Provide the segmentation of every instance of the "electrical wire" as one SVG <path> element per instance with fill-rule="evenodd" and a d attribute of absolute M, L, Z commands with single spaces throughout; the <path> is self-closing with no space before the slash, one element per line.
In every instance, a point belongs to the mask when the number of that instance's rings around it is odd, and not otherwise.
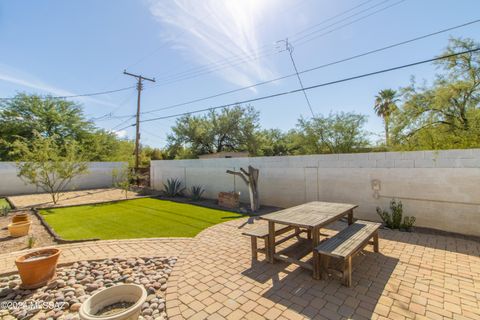
<path fill-rule="evenodd" d="M 131 86 L 129 87 L 128 87 L 112 90 L 98 92 L 92 93 L 78 94 L 74 95 L 56 96 L 48 96 L 42 97 L 45 99 L 51 98 L 64 99 L 68 98 L 85 97 L 101 95 L 114 93 L 128 90 L 134 88 L 135 88 L 135 86 Z M 17 98 L 15 97 L 3 97 L 5 98 L 0 98 L 0 100 L 12 100 Z"/>
<path fill-rule="evenodd" d="M 279 53 L 267 48 L 266 50 L 260 50 L 251 54 L 245 54 L 247 57 L 234 56 L 234 59 L 228 59 L 223 62 L 211 64 L 201 67 L 197 67 L 200 69 L 193 68 L 191 72 L 181 72 L 165 78 L 157 78 L 159 83 L 153 86 L 153 87 L 169 85 L 175 83 L 206 75 L 211 73 L 236 66 L 248 62 L 258 60 L 258 59 L 272 56 Z M 376 11 L 368 15 L 347 24 L 345 24 L 329 32 L 330 33 L 367 18 L 407 0 L 402 0 L 394 4 Z M 372 0 L 363 3 L 325 20 L 315 25 L 319 25 L 334 18 L 341 16 L 359 7 L 372 1 Z M 321 30 L 325 30 L 358 14 L 353 15 L 331 24 L 321 29 Z M 391 0 L 386 0 L 359 12 L 362 13 L 372 9 Z M 306 40 L 300 44 L 303 44 L 312 40 Z M 298 41 L 298 39 L 291 41 L 293 42 Z M 264 47 L 269 45 L 261 46 L 260 49 Z M 304 30 L 311 29 L 308 28 Z"/>
<path fill-rule="evenodd" d="M 307 73 L 327 67 L 353 60 L 390 49 L 434 36 L 467 26 L 474 24 L 479 23 L 480 19 L 476 19 L 462 24 L 447 28 L 434 32 L 423 35 L 403 41 L 372 50 L 349 57 L 300 71 L 299 74 Z M 287 75 L 264 81 L 251 85 L 219 93 L 205 97 L 195 99 L 180 103 L 178 103 L 142 112 L 142 114 L 148 114 L 191 104 L 234 93 L 253 88 L 259 86 L 296 76 L 296 73 L 292 73 Z"/>
<path fill-rule="evenodd" d="M 411 67 L 423 64 L 441 60 L 461 55 L 480 51 L 480 47 L 478 48 L 472 49 L 456 53 L 441 56 L 425 60 L 415 62 L 403 65 L 380 70 L 350 77 L 319 84 L 303 88 L 280 92 L 275 94 L 260 97 L 236 102 L 228 104 L 196 110 L 172 115 L 141 120 L 140 122 L 149 122 L 183 116 L 219 109 L 223 109 L 234 106 L 268 99 L 300 92 L 304 90 L 310 90 L 331 85 L 354 80 L 380 74 Z M 118 130 L 122 130 L 134 126 L 136 124 L 132 124 Z"/>

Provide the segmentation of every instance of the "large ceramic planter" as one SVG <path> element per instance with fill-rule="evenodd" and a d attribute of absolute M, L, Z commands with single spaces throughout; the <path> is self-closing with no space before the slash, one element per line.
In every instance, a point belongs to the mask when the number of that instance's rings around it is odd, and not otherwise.
<path fill-rule="evenodd" d="M 22 213 L 24 214 L 17 214 L 12 217 L 12 223 L 23 222 L 29 221 L 29 217 L 28 214 Z"/>
<path fill-rule="evenodd" d="M 8 227 L 9 233 L 11 237 L 19 237 L 28 235 L 31 224 L 31 222 L 29 221 L 21 221 L 23 222 L 12 223 L 8 225 Z"/>
<path fill-rule="evenodd" d="M 80 318 L 83 320 L 134 320 L 138 319 L 141 311 L 142 304 L 146 301 L 147 293 L 143 286 L 132 284 L 123 284 L 119 285 L 113 286 L 98 292 L 86 300 L 82 305 L 80 309 Z M 129 302 L 134 304 L 126 309 L 117 313 L 103 316 L 97 314 L 106 307 L 113 305 L 122 302 Z"/>
<path fill-rule="evenodd" d="M 42 287 L 55 277 L 57 263 L 61 251 L 58 249 L 53 248 L 49 249 L 43 249 L 32 252 L 17 258 L 15 262 L 22 281 L 21 287 L 25 289 L 32 289 Z"/>

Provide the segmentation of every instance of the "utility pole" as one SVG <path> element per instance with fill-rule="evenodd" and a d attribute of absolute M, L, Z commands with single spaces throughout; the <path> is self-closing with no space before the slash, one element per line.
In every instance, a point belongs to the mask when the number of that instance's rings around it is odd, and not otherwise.
<path fill-rule="evenodd" d="M 137 78 L 137 90 L 138 94 L 137 101 L 136 126 L 135 150 L 135 173 L 138 173 L 139 165 L 139 155 L 140 133 L 140 110 L 141 92 L 143 88 L 143 84 L 142 81 L 145 80 L 153 82 L 155 82 L 155 78 L 151 79 L 152 78 L 143 77 L 142 75 L 138 75 L 130 73 L 125 70 L 124 70 L 123 74 L 128 75 Z"/>
<path fill-rule="evenodd" d="M 290 56 L 290 58 L 297 76 L 300 85 L 306 101 L 310 111 L 312 115 L 312 117 L 315 117 L 312 107 L 306 92 L 304 89 L 303 83 L 300 76 L 295 62 L 293 56 L 294 47 L 293 46 L 289 41 L 287 37 L 285 40 L 281 40 L 276 42 L 279 43 L 284 43 L 285 45 L 284 49 L 280 50 L 280 52 L 284 51 L 288 51 Z"/>

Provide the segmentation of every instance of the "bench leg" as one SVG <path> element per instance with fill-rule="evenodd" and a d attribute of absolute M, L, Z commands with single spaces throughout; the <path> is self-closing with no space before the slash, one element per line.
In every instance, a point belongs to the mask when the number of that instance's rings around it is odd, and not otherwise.
<path fill-rule="evenodd" d="M 343 278 L 343 282 L 345 286 L 350 287 L 351 287 L 352 283 L 352 256 L 350 256 L 345 259 L 344 263 Z"/>
<path fill-rule="evenodd" d="M 310 240 L 312 239 L 312 229 L 308 229 L 307 232 L 307 239 Z"/>
<path fill-rule="evenodd" d="M 253 236 L 251 236 L 251 243 L 252 257 L 252 261 L 257 261 L 258 259 L 258 253 L 257 242 L 257 238 Z"/>
<path fill-rule="evenodd" d="M 379 240 L 378 231 L 376 231 L 373 236 L 373 240 L 374 252 L 378 253 L 379 251 Z"/>

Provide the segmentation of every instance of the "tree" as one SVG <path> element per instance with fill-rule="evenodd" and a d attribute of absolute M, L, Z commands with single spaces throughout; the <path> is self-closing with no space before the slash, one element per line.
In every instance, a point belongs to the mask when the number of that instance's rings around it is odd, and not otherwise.
<path fill-rule="evenodd" d="M 256 148 L 256 135 L 259 125 L 259 114 L 251 107 L 245 107 L 237 106 L 232 108 L 226 108 L 221 111 L 212 111 L 205 115 L 199 116 L 186 115 L 178 119 L 174 127 L 172 127 L 172 134 L 168 135 L 169 149 L 172 150 L 189 149 L 193 156 L 226 151 L 248 151 L 254 155 Z"/>
<path fill-rule="evenodd" d="M 128 193 L 130 189 L 134 182 L 138 180 L 138 176 L 133 169 L 128 166 L 130 165 L 124 165 L 120 170 L 116 168 L 112 170 L 112 175 L 113 185 L 116 187 L 120 188 L 124 192 L 125 198 L 126 199 L 128 199 Z"/>
<path fill-rule="evenodd" d="M 397 108 L 396 102 L 398 102 L 397 93 L 395 90 L 389 89 L 381 90 L 375 98 L 375 102 L 374 109 L 377 115 L 383 118 L 385 130 L 385 143 L 388 148 L 389 145 L 389 132 L 390 118 L 392 114 Z"/>
<path fill-rule="evenodd" d="M 335 114 L 331 113 L 327 116 L 318 115 L 310 119 L 300 119 L 297 126 L 300 134 L 300 143 L 302 147 L 303 154 L 314 153 L 344 153 L 353 152 L 361 148 L 368 146 L 369 142 L 367 138 L 367 134 L 363 127 L 367 121 L 365 116 L 360 114 L 339 112 Z"/>
<path fill-rule="evenodd" d="M 86 119 L 82 110 L 82 106 L 74 102 L 63 99 L 24 94 L 22 93 L 9 100 L 0 101 L 0 161 L 14 161 L 21 160 L 18 153 L 12 152 L 14 142 L 18 140 L 29 141 L 35 139 L 35 132 L 44 137 L 55 137 L 55 143 L 62 145 L 68 140 L 75 140 L 81 149 L 87 161 L 133 161 L 134 142 L 128 140 L 120 139 L 113 133 L 97 128 L 92 121 Z M 147 164 L 150 158 L 144 160 Z M 158 157 L 158 152 L 154 155 Z"/>
<path fill-rule="evenodd" d="M 27 183 L 33 184 L 51 195 L 53 203 L 57 204 L 62 192 L 70 185 L 73 179 L 87 172 L 88 168 L 77 142 L 73 140 L 64 140 L 63 145 L 59 145 L 57 136 L 44 137 L 38 133 L 34 133 L 34 137 L 32 141 L 26 141 L 26 139 L 18 139 L 13 144 L 13 152 L 19 155 L 22 161 L 17 162 L 18 176 Z"/>
<path fill-rule="evenodd" d="M 67 139 L 75 140 L 80 142 L 86 139 L 94 129 L 93 124 L 85 120 L 80 106 L 68 100 L 49 97 L 44 98 L 36 95 L 19 94 L 11 100 L 6 100 L 0 103 L 0 135 L 1 139 L 0 146 L 0 158 L 4 160 L 19 160 L 14 158 L 15 153 L 11 153 L 13 142 L 22 137 L 27 141 L 35 138 L 35 132 L 45 137 L 55 137 L 55 142 L 61 145 Z"/>
<path fill-rule="evenodd" d="M 394 122 L 394 132 L 397 148 L 411 150 L 426 149 L 471 148 L 480 146 L 480 52 L 472 52 L 440 60 L 436 63 L 445 73 L 437 75 L 434 82 L 431 86 L 424 85 L 419 87 L 415 82 L 403 89 L 404 104 Z M 478 48 L 480 44 L 470 39 L 452 39 L 443 55 Z"/>

